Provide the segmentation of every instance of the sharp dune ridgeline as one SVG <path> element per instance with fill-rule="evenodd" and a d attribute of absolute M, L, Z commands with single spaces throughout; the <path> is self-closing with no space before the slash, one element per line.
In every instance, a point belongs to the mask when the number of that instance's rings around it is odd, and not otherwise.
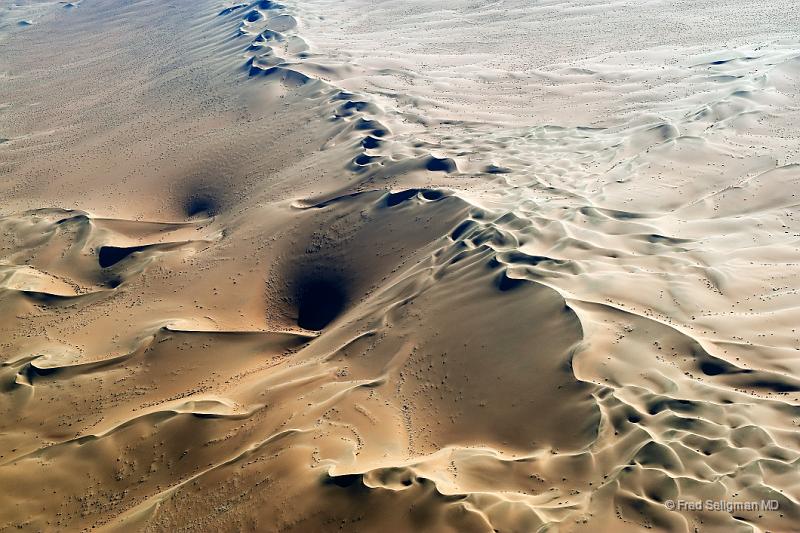
<path fill-rule="evenodd" d="M 800 532 L 800 21 L 797 8 L 778 1 L 679 2 L 364 0 L 85 0 L 0 2 L 0 531 L 527 532 Z"/>

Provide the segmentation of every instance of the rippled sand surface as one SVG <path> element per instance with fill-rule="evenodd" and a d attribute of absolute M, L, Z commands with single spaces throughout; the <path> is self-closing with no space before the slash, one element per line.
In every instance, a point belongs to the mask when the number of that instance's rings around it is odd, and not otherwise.
<path fill-rule="evenodd" d="M 797 7 L 781 2 L 700 2 L 296 0 L 235 3 L 213 0 L 85 0 L 0 3 L 0 531 L 255 531 L 472 532 L 595 531 L 800 532 L 800 218 L 800 39 Z M 676 502 L 777 502 L 769 509 L 676 508 Z"/>

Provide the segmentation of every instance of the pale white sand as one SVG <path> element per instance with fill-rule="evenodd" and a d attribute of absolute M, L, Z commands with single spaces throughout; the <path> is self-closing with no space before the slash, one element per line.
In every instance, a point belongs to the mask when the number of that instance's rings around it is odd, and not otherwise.
<path fill-rule="evenodd" d="M 795 531 L 800 522 L 798 308 L 800 49 L 798 10 L 777 2 L 457 2 L 317 0 L 236 4 L 215 1 L 83 0 L 78 4 L 0 1 L 0 358 L 0 488 L 0 530 L 391 531 Z M 669 510 L 667 501 L 778 500 L 778 511 Z"/>

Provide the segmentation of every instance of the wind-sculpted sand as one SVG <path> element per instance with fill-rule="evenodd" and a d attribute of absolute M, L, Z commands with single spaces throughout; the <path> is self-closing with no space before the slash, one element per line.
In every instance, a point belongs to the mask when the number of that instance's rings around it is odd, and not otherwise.
<path fill-rule="evenodd" d="M 800 265 L 800 43 L 796 11 L 779 2 L 669 5 L 663 3 L 342 1 L 83 0 L 76 2 L 0 2 L 0 505 L 1 531 L 448 531 L 455 532 L 610 531 L 800 531 L 800 298 L 797 272 Z M 673 508 L 676 502 L 772 502 L 778 508 L 743 510 Z"/>

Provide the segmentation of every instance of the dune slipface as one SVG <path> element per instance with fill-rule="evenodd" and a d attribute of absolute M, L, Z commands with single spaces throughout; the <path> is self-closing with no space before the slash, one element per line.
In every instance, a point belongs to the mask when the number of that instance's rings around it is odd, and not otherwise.
<path fill-rule="evenodd" d="M 800 190 L 800 44 L 796 11 L 779 2 L 680 5 L 630 2 L 452 2 L 336 0 L 228 1 L 91 0 L 0 2 L 0 454 L 0 531 L 384 531 L 388 532 L 677 531 L 800 531 L 800 312 L 799 294 Z"/>

